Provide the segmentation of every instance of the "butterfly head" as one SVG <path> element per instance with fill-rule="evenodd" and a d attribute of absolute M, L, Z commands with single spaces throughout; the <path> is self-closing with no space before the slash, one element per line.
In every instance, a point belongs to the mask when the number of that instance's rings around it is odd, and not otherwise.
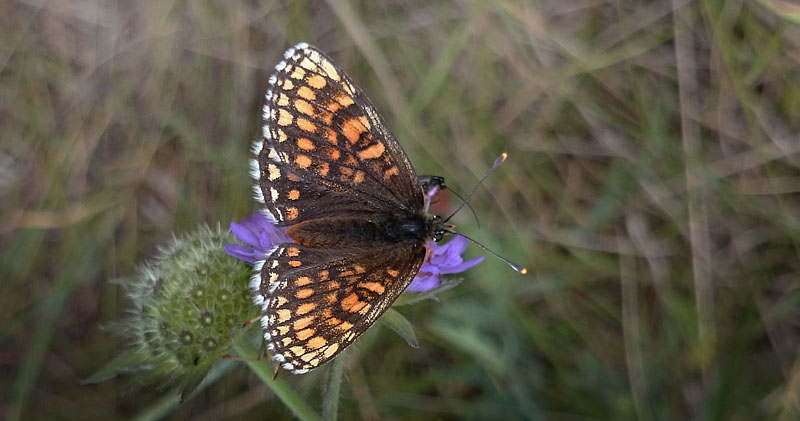
<path fill-rule="evenodd" d="M 445 234 L 453 232 L 454 225 L 445 222 L 441 217 L 437 215 L 433 215 L 430 220 L 432 237 L 433 241 L 437 242 L 441 241 Z"/>
<path fill-rule="evenodd" d="M 446 190 L 447 188 L 444 178 L 440 176 L 418 176 L 421 185 L 424 192 L 429 192 L 431 188 L 437 187 L 441 190 Z"/>

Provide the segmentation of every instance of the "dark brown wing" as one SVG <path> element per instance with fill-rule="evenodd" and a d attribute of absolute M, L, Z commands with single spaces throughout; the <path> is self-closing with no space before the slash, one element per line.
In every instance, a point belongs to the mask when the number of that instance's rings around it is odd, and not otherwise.
<path fill-rule="evenodd" d="M 288 225 L 305 220 L 334 215 L 338 212 L 363 213 L 380 212 L 417 214 L 423 205 L 422 190 L 414 170 L 405 154 L 365 94 L 328 58 L 318 50 L 305 44 L 300 44 L 286 52 L 284 60 L 277 65 L 275 74 L 270 78 L 270 89 L 264 109 L 263 138 L 253 145 L 257 158 L 252 165 L 252 175 L 257 179 L 256 198 L 264 204 L 280 225 Z"/>
<path fill-rule="evenodd" d="M 317 249 L 290 243 L 279 245 L 264 262 L 259 263 L 252 284 L 256 294 L 256 302 L 261 305 L 264 313 L 261 321 L 268 346 L 274 357 L 284 368 L 297 374 L 305 373 L 331 359 L 363 333 L 396 299 L 410 283 L 422 264 L 425 256 L 425 248 L 417 242 L 407 242 L 381 248 L 365 250 Z"/>

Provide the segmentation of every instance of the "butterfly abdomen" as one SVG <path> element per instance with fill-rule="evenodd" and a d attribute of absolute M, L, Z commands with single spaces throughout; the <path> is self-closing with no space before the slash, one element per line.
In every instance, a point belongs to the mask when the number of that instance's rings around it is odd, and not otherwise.
<path fill-rule="evenodd" d="M 416 241 L 423 243 L 431 237 L 431 221 L 423 215 L 414 215 L 403 217 L 396 215 L 387 214 L 382 215 L 324 218 L 304 221 L 289 227 L 285 233 L 297 243 L 307 246 L 320 248 L 343 247 L 367 247 L 389 243 Z"/>

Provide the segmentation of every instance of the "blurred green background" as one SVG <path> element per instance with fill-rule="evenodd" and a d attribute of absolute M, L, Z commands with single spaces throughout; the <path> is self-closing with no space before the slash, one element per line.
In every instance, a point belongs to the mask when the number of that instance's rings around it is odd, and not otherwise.
<path fill-rule="evenodd" d="M 523 277 L 493 258 L 465 273 L 465 282 L 433 301 L 399 309 L 416 326 L 421 348 L 413 349 L 386 328 L 374 329 L 350 351 L 342 389 L 341 418 L 388 419 L 523 418 L 538 419 L 798 419 L 800 415 L 800 259 L 800 5 L 787 0 L 560 1 L 556 0 L 328 2 L 248 1 L 115 2 L 11 0 L 0 3 L 0 397 L 0 416 L 9 419 L 123 419 L 150 412 L 161 394 L 156 388 L 129 390 L 126 375 L 94 386 L 80 383 L 123 349 L 126 341 L 101 327 L 124 316 L 130 301 L 113 279 L 126 276 L 173 236 L 204 224 L 225 226 L 254 212 L 247 166 L 249 144 L 260 132 L 260 110 L 269 74 L 287 47 L 304 40 L 327 52 L 369 94 L 420 173 L 444 175 L 453 189 L 465 194 L 500 152 L 509 152 L 509 159 L 486 183 L 471 202 L 481 222 L 479 229 L 468 211 L 455 218 L 460 230 L 530 269 Z M 293 416 L 244 365 L 167 415 L 171 419 L 267 419 Z M 317 408 L 322 374 L 285 378 Z M 458 204 L 451 198 L 437 208 L 442 213 Z M 484 254 L 473 245 L 467 256 Z"/>

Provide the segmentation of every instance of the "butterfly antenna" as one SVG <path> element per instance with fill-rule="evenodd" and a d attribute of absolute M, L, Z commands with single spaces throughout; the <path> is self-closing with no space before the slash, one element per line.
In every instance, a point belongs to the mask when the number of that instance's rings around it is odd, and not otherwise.
<path fill-rule="evenodd" d="M 462 199 L 462 204 L 452 213 L 443 221 L 443 224 L 447 222 L 466 205 L 467 205 L 472 196 L 485 179 L 501 164 L 504 162 L 507 157 L 507 153 L 504 152 L 497 158 L 493 164 L 487 171 L 467 196 L 466 199 Z"/>
<path fill-rule="evenodd" d="M 463 197 L 456 193 L 453 189 L 448 187 L 447 190 L 451 192 L 454 195 L 466 205 L 473 215 L 473 216 L 476 221 L 477 227 L 480 228 L 480 222 L 478 218 L 476 213 L 469 203 L 464 201 Z"/>
<path fill-rule="evenodd" d="M 463 237 L 470 241 L 510 266 L 513 269 L 521 274 L 527 274 L 527 269 L 522 266 L 512 262 L 509 260 L 498 254 L 482 244 L 466 235 L 447 230 L 445 232 Z"/>

